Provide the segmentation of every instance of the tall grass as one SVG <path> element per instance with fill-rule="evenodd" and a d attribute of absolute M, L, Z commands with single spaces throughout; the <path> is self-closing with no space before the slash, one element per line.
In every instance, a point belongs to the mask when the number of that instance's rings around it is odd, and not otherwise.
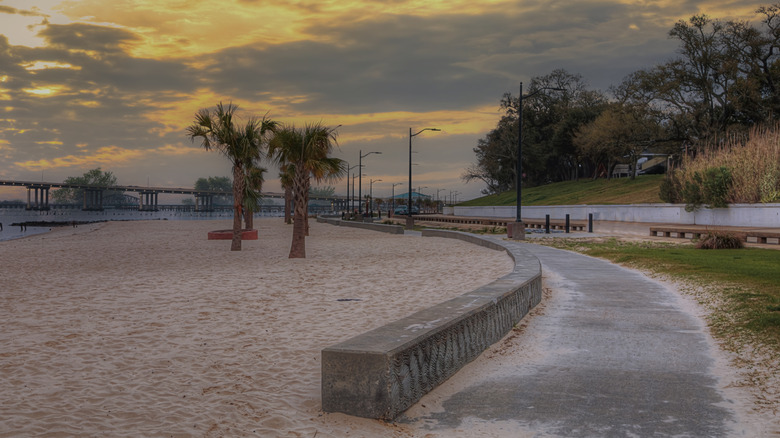
<path fill-rule="evenodd" d="M 716 183 L 706 176 L 715 174 L 712 169 L 724 169 L 730 176 L 723 199 L 726 203 L 763 203 L 780 202 L 780 124 L 769 127 L 757 127 L 752 129 L 747 139 L 735 137 L 724 143 L 706 147 L 694 157 L 685 156 L 679 168 L 670 173 L 662 191 L 662 196 L 666 202 L 685 202 L 689 204 L 696 204 L 695 199 L 691 199 L 691 193 L 695 194 L 697 187 L 706 192 L 707 186 Z"/>

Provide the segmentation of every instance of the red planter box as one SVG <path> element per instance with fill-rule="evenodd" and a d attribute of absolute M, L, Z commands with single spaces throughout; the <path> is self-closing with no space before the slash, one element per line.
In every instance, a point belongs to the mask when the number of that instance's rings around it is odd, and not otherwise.
<path fill-rule="evenodd" d="M 232 240 L 233 230 L 216 230 L 208 233 L 208 240 Z M 258 240 L 258 231 L 255 229 L 245 229 L 241 231 L 241 240 Z"/>

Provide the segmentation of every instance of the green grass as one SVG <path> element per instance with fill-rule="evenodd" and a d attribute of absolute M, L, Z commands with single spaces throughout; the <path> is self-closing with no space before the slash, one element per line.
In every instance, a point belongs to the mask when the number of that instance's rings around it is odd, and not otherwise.
<path fill-rule="evenodd" d="M 723 250 L 697 250 L 690 244 L 677 244 L 653 242 L 624 242 L 613 239 L 603 242 L 585 242 L 572 239 L 545 239 L 544 244 L 585 253 L 619 263 L 669 276 L 673 280 L 679 280 L 705 288 L 706 294 L 696 296 L 701 303 L 715 310 L 710 322 L 716 335 L 726 338 L 739 332 L 779 350 L 780 347 L 780 251 L 754 248 Z"/>
<path fill-rule="evenodd" d="M 607 205 L 655 203 L 662 203 L 659 194 L 659 190 L 663 175 L 644 175 L 632 180 L 625 178 L 608 180 L 604 179 L 593 180 L 585 179 L 578 181 L 569 181 L 528 188 L 524 188 L 522 192 L 522 204 L 530 206 L 539 205 Z M 510 191 L 496 195 L 492 195 L 464 202 L 459 204 L 463 206 L 497 206 L 516 205 L 516 191 Z"/>

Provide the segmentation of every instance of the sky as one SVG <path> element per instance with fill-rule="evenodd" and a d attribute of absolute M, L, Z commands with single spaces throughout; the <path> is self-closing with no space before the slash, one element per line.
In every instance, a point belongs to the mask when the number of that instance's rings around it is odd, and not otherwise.
<path fill-rule="evenodd" d="M 187 138 L 186 129 L 200 108 L 212 108 L 219 102 L 238 104 L 241 117 L 262 116 L 297 126 L 319 122 L 337 128 L 338 146 L 334 155 L 356 166 L 362 153 L 381 152 L 363 157 L 363 195 L 373 179 L 373 196 L 382 197 L 408 190 L 409 129 L 439 128 L 413 137 L 413 188 L 435 197 L 477 198 L 485 185 L 479 182 L 464 183 L 460 175 L 475 161 L 474 146 L 500 120 L 499 101 L 505 92 L 516 94 L 520 83 L 560 68 L 582 76 L 592 89 L 606 90 L 630 73 L 673 59 L 678 44 L 667 36 L 675 22 L 703 13 L 715 18 L 756 20 L 755 9 L 770 3 L 739 0 L 484 0 L 292 0 L 0 0 L 0 180 L 59 182 L 97 167 L 115 174 L 120 184 L 191 188 L 199 177 L 231 176 L 229 160 Z M 0 186 L 0 199 L 26 199 L 24 189 Z M 267 191 L 280 191 L 277 169 L 268 162 Z M 341 195 L 347 190 L 347 179 L 328 183 Z"/>

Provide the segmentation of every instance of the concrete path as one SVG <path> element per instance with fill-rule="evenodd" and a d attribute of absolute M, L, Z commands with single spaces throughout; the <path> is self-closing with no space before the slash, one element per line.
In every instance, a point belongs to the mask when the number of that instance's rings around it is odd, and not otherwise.
<path fill-rule="evenodd" d="M 533 317 L 523 333 L 513 339 L 506 355 L 478 361 L 464 369 L 465 376 L 458 376 L 425 397 L 401 421 L 443 437 L 453 430 L 459 435 L 523 436 L 608 437 L 717 437 L 754 436 L 750 425 L 739 418 L 733 403 L 719 388 L 721 384 L 714 370 L 715 360 L 702 322 L 690 313 L 673 291 L 640 274 L 595 258 L 527 243 L 518 243 L 537 255 L 542 262 L 546 288 L 552 288 L 542 313 Z"/>

